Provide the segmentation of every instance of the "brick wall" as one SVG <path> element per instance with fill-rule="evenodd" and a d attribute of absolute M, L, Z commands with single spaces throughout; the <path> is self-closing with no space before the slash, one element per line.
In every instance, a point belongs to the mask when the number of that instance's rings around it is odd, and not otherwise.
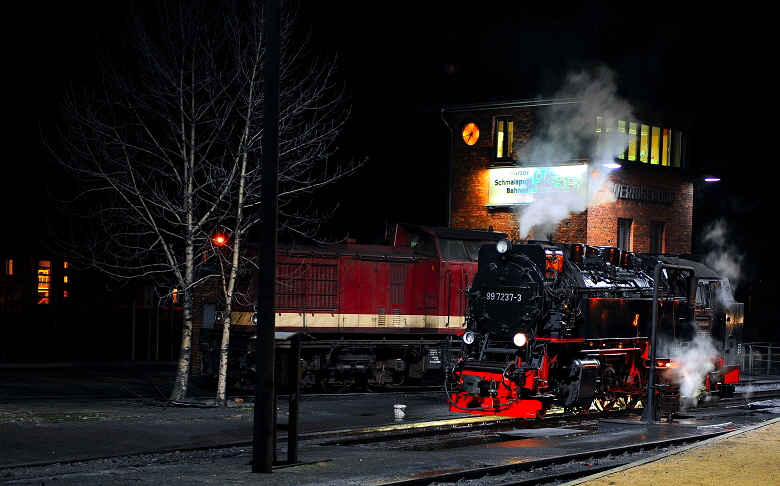
<path fill-rule="evenodd" d="M 681 171 L 638 163 L 624 163 L 621 169 L 608 172 L 599 171 L 593 163 L 589 178 L 589 202 L 587 210 L 572 213 L 552 230 L 553 240 L 559 242 L 582 242 L 592 245 L 613 246 L 617 244 L 618 218 L 632 219 L 632 251 L 650 251 L 651 222 L 664 222 L 663 251 L 671 253 L 689 253 L 691 248 L 693 188 L 690 178 Z M 458 113 L 451 115 L 451 123 L 456 134 L 453 154 L 451 187 L 452 201 L 451 226 L 459 228 L 487 228 L 492 226 L 496 230 L 508 233 L 514 241 L 519 241 L 519 215 L 523 208 L 488 208 L 488 166 L 496 164 L 493 158 L 493 120 L 495 116 L 512 115 L 514 122 L 514 146 L 516 158 L 521 161 L 528 156 L 533 118 L 531 108 L 476 111 L 472 113 Z M 672 202 L 668 204 L 656 201 L 617 199 L 613 196 L 613 184 L 663 191 L 672 195 Z M 460 129 L 471 120 L 480 126 L 480 136 L 475 146 L 468 146 L 460 139 Z M 536 235 L 532 233 L 529 238 L 544 239 L 547 235 Z"/>
<path fill-rule="evenodd" d="M 622 168 L 612 172 L 605 178 L 608 183 L 599 189 L 596 199 L 589 204 L 587 227 L 588 245 L 616 246 L 618 218 L 633 219 L 631 230 L 632 251 L 645 252 L 650 251 L 651 226 L 652 222 L 664 222 L 663 252 L 672 253 L 691 253 L 693 198 L 693 183 L 685 173 L 661 167 L 648 166 L 641 164 L 624 164 Z M 613 183 L 636 188 L 666 191 L 671 195 L 671 203 L 642 200 L 631 200 L 616 198 L 612 193 Z"/>

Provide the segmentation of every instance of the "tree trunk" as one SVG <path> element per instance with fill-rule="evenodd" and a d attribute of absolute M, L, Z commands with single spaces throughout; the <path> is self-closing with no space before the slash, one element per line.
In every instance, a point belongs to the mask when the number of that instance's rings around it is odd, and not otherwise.
<path fill-rule="evenodd" d="M 232 309 L 232 304 L 229 300 L 225 307 L 225 314 L 220 351 L 217 390 L 216 405 L 222 407 L 227 407 L 226 395 L 228 354 Z"/>
<path fill-rule="evenodd" d="M 189 372 L 191 359 L 192 339 L 193 309 L 191 291 L 185 289 L 184 293 L 183 312 L 184 316 L 183 320 L 182 339 L 175 383 L 171 394 L 170 399 L 174 401 L 179 401 L 185 399 L 187 395 Z"/>

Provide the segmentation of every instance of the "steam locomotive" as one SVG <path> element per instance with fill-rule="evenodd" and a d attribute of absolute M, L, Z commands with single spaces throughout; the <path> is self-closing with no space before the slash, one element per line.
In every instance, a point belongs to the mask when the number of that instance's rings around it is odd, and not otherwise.
<path fill-rule="evenodd" d="M 698 400 L 714 393 L 729 394 L 739 380 L 743 304 L 734 301 L 728 281 L 702 263 L 673 256 L 636 254 L 611 247 L 545 243 L 517 244 L 502 240 L 479 249 L 477 274 L 467 292 L 468 314 L 461 352 L 449 373 L 446 384 L 451 411 L 475 414 L 534 418 L 543 416 L 554 407 L 573 413 L 646 405 L 650 381 L 661 412 L 678 411 L 680 400 Z M 658 380 L 649 381 L 651 368 Z"/>
<path fill-rule="evenodd" d="M 466 303 L 464 293 L 476 273 L 478 249 L 485 244 L 494 244 L 507 235 L 490 230 L 468 230 L 392 223 L 386 225 L 385 233 L 372 244 L 342 243 L 323 246 L 280 245 L 277 255 L 276 333 L 302 333 L 301 354 L 302 384 L 304 388 L 320 388 L 327 392 L 341 392 L 351 388 L 375 389 L 403 385 L 442 385 L 445 368 L 459 348 L 458 334 L 462 333 L 465 325 Z M 253 307 L 236 302 L 232 318 L 228 373 L 231 385 L 246 389 L 253 386 L 255 376 Z M 204 315 L 201 336 L 203 354 L 202 375 L 216 374 L 221 326 L 219 305 L 211 304 L 213 311 Z M 254 276 L 248 273 L 243 288 L 250 287 Z"/>

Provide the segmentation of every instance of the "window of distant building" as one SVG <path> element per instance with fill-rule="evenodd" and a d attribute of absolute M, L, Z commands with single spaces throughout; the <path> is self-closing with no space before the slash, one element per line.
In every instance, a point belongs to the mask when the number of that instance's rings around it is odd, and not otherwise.
<path fill-rule="evenodd" d="M 663 243 L 665 222 L 651 222 L 651 228 L 650 251 L 652 253 L 663 253 Z"/>
<path fill-rule="evenodd" d="M 620 120 L 598 116 L 596 116 L 596 130 L 597 140 L 596 155 L 612 157 L 623 160 L 636 161 L 652 165 L 678 168 L 683 166 L 682 155 L 683 133 L 676 130 L 643 124 L 634 121 Z"/>
<path fill-rule="evenodd" d="M 68 298 L 69 294 L 68 285 L 70 281 L 68 274 L 64 275 L 63 276 L 62 280 L 63 284 L 63 290 L 62 294 L 63 298 Z M 63 268 L 65 272 L 69 268 L 69 264 L 66 260 L 64 263 L 63 261 Z"/>
<path fill-rule="evenodd" d="M 509 161 L 513 160 L 513 131 L 514 127 L 512 117 L 508 116 L 495 117 L 494 134 L 494 156 L 497 161 Z"/>
<path fill-rule="evenodd" d="M 4 270 L 4 274 L 8 276 L 13 275 L 13 260 L 11 259 L 6 259 L 5 261 Z"/>
<path fill-rule="evenodd" d="M 51 261 L 38 261 L 37 280 L 38 278 L 38 304 L 50 304 L 51 277 Z"/>
<path fill-rule="evenodd" d="M 631 232 L 633 219 L 619 218 L 618 221 L 618 225 L 617 246 L 622 249 L 627 251 L 631 251 Z"/>

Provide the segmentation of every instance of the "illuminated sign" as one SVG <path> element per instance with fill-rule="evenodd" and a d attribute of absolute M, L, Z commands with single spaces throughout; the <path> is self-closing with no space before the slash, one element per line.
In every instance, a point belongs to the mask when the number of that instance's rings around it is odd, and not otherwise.
<path fill-rule="evenodd" d="M 509 206 L 530 204 L 537 200 L 544 199 L 553 199 L 559 195 L 566 195 L 567 199 L 581 199 L 583 207 L 587 204 L 587 165 L 569 165 L 550 167 L 518 167 L 489 169 L 490 186 L 487 206 Z"/>

